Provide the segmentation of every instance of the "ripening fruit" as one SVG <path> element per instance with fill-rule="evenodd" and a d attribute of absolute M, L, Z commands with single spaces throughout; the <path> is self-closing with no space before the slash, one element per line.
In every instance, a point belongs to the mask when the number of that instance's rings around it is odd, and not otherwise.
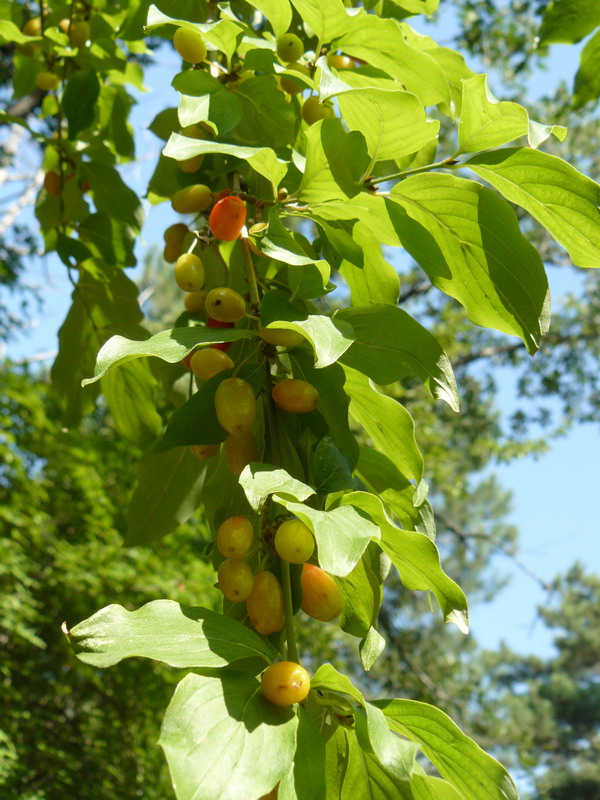
<path fill-rule="evenodd" d="M 249 236 L 248 241 L 248 245 L 251 251 L 257 255 L 264 258 L 270 258 L 266 254 L 261 251 L 254 242 L 251 237 L 263 231 L 268 227 L 268 223 L 264 222 L 254 223 L 249 229 L 248 232 Z"/>
<path fill-rule="evenodd" d="M 60 81 L 59 77 L 54 73 L 47 71 L 41 71 L 36 77 L 36 84 L 42 91 L 53 91 L 58 88 Z"/>
<path fill-rule="evenodd" d="M 50 196 L 57 197 L 61 195 L 61 179 L 59 173 L 54 170 L 50 170 L 44 177 L 44 187 L 46 191 Z"/>
<path fill-rule="evenodd" d="M 217 546 L 220 553 L 226 557 L 232 559 L 239 559 L 244 558 L 249 551 L 254 541 L 254 531 L 250 520 L 243 516 L 234 516 L 225 520 L 218 529 L 217 536 Z"/>
<path fill-rule="evenodd" d="M 218 582 L 219 588 L 225 597 L 234 602 L 244 601 L 248 598 L 253 588 L 254 577 L 250 568 L 246 562 L 240 560 L 228 559 L 221 564 L 218 569 Z"/>
<path fill-rule="evenodd" d="M 258 328 L 258 335 L 265 341 L 271 344 L 286 347 L 293 347 L 301 344 L 304 340 L 302 334 L 292 330 L 280 328 L 264 328 L 259 321 Z"/>
<path fill-rule="evenodd" d="M 252 387 L 245 380 L 235 377 L 224 379 L 219 385 L 215 393 L 215 409 L 218 420 L 222 427 L 230 433 L 240 434 L 250 430 L 256 419 L 256 399 Z"/>
<path fill-rule="evenodd" d="M 26 35 L 34 37 L 40 37 L 42 34 L 42 28 L 41 21 L 40 17 L 35 17 L 28 20 L 22 28 L 22 32 Z"/>
<path fill-rule="evenodd" d="M 298 564 L 302 564 L 308 560 L 313 553 L 315 544 L 313 535 L 309 528 L 299 519 L 291 519 L 282 523 L 278 528 L 275 535 L 274 544 L 276 550 L 281 559 L 289 563 Z"/>
<path fill-rule="evenodd" d="M 262 796 L 258 799 L 260 800 L 277 800 L 278 796 L 278 788 L 279 784 L 267 794 Z"/>
<path fill-rule="evenodd" d="M 164 259 L 169 263 L 174 263 L 182 253 L 184 240 L 189 232 L 187 226 L 183 223 L 177 223 L 168 227 L 165 231 L 163 235 L 165 243 L 163 254 Z"/>
<path fill-rule="evenodd" d="M 289 94 L 296 94 L 301 92 L 307 88 L 304 82 L 294 79 L 294 77 L 287 75 L 282 75 L 280 78 L 280 85 L 283 90 Z M 304 65 L 298 62 L 294 62 L 287 65 L 287 69 L 296 71 L 310 77 L 310 70 Z"/>
<path fill-rule="evenodd" d="M 178 285 L 183 291 L 190 292 L 199 291 L 203 287 L 205 278 L 203 265 L 201 259 L 197 256 L 191 253 L 187 253 L 180 256 L 175 263 L 174 272 L 175 279 Z"/>
<path fill-rule="evenodd" d="M 261 688 L 265 697 L 274 704 L 281 706 L 290 706 L 303 700 L 308 695 L 310 688 L 310 677 L 307 671 L 297 663 L 286 661 L 274 664 L 265 670 L 261 677 Z"/>
<path fill-rule="evenodd" d="M 231 434 L 225 442 L 225 450 L 228 467 L 238 478 L 246 466 L 251 463 L 259 460 L 259 453 L 256 441 L 251 431 L 248 431 L 241 434 Z"/>
<path fill-rule="evenodd" d="M 239 237 L 246 220 L 246 208 L 244 203 L 240 198 L 229 195 L 217 201 L 211 211 L 209 218 L 209 226 L 212 234 L 218 239 L 224 241 L 234 241 Z"/>
<path fill-rule="evenodd" d="M 264 570 L 255 576 L 252 590 L 246 602 L 248 615 L 255 630 L 260 634 L 267 635 L 282 630 L 285 624 L 284 598 L 283 590 L 279 581 L 273 573 Z"/>
<path fill-rule="evenodd" d="M 188 292 L 184 297 L 184 308 L 191 314 L 205 316 L 205 306 L 206 292 L 201 290 L 202 291 Z"/>
<path fill-rule="evenodd" d="M 232 323 L 242 318 L 245 313 L 245 302 L 242 296 L 234 290 L 227 287 L 217 287 L 208 292 L 206 299 L 206 311 L 214 320 Z"/>
<path fill-rule="evenodd" d="M 331 106 L 320 104 L 318 96 L 312 96 L 306 99 L 302 107 L 302 117 L 309 126 L 320 120 L 332 118 L 335 116 L 334 110 Z"/>
<path fill-rule="evenodd" d="M 192 64 L 198 64 L 206 58 L 207 48 L 202 35 L 196 31 L 182 27 L 177 29 L 173 37 L 173 44 L 176 50 L 183 59 Z"/>
<path fill-rule="evenodd" d="M 329 66 L 338 69 L 355 69 L 355 62 L 351 57 L 344 55 L 332 54 L 327 56 L 327 61 Z"/>
<path fill-rule="evenodd" d="M 294 379 L 284 379 L 275 385 L 272 390 L 272 397 L 277 406 L 283 410 L 295 413 L 306 413 L 315 410 L 317 406 L 318 392 L 311 384 L 305 381 Z"/>
<path fill-rule="evenodd" d="M 204 348 L 195 352 L 190 361 L 190 367 L 195 376 L 202 380 L 207 380 L 222 371 L 233 368 L 234 364 L 232 360 L 226 353 L 219 350 L 208 348 Z"/>
<path fill-rule="evenodd" d="M 85 20 L 78 20 L 80 21 L 73 22 L 68 29 L 68 31 L 70 42 L 73 47 L 81 48 L 84 47 L 90 38 L 90 24 Z"/>
<path fill-rule="evenodd" d="M 304 52 L 304 46 L 300 38 L 296 35 L 292 33 L 287 33 L 277 39 L 276 46 L 277 50 L 277 54 L 281 60 L 287 63 L 297 62 Z"/>
<path fill-rule="evenodd" d="M 200 154 L 177 162 L 180 170 L 189 174 L 196 172 L 201 165 L 204 157 L 203 154 Z M 194 139 L 206 139 L 207 137 L 206 131 L 196 125 L 190 125 L 183 128 L 179 133 L 183 136 Z"/>
<path fill-rule="evenodd" d="M 212 195 L 210 190 L 206 185 L 200 184 L 194 184 L 183 188 L 174 194 L 171 199 L 172 208 L 177 212 L 183 214 L 201 212 L 208 208 L 212 201 Z"/>
<path fill-rule="evenodd" d="M 216 320 L 208 316 L 207 323 L 206 322 L 207 327 L 218 328 L 230 328 L 234 327 L 234 323 L 230 322 L 223 322 L 219 320 Z M 233 342 L 223 342 L 221 343 L 217 343 L 210 345 L 210 348 L 219 350 L 224 351 L 228 350 L 231 346 Z M 205 311 L 206 313 L 206 306 Z"/>
<path fill-rule="evenodd" d="M 344 605 L 343 595 L 339 587 L 327 572 L 312 564 L 305 563 L 302 570 L 301 581 L 303 596 L 301 607 L 304 612 L 315 619 L 325 622 L 331 621 L 341 613 Z"/>
<path fill-rule="evenodd" d="M 219 444 L 203 444 L 199 445 L 191 445 L 190 448 L 194 456 L 200 460 L 205 460 L 216 456 L 219 452 L 220 448 Z"/>

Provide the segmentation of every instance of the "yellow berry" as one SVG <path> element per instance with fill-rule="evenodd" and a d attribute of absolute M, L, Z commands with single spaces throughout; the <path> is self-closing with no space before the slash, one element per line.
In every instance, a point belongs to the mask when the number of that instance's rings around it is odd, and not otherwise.
<path fill-rule="evenodd" d="M 230 357 L 223 351 L 212 348 L 203 348 L 194 353 L 190 361 L 190 367 L 195 376 L 202 380 L 207 380 L 222 371 L 233 368 L 234 363 Z"/>
<path fill-rule="evenodd" d="M 199 63 L 205 59 L 207 52 L 207 48 L 203 38 L 199 32 L 186 28 L 181 27 L 177 29 L 173 37 L 173 44 L 176 50 L 183 59 L 191 64 L 195 64 Z"/>
<path fill-rule="evenodd" d="M 183 291 L 190 292 L 199 291 L 203 287 L 205 278 L 203 264 L 199 257 L 191 253 L 187 253 L 180 256 L 175 263 L 174 272 L 175 279 L 178 285 Z"/>

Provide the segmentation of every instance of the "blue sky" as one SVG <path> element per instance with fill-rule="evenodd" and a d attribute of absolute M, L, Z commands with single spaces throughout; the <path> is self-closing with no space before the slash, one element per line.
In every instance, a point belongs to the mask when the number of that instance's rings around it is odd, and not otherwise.
<path fill-rule="evenodd" d="M 600 487 L 600 437 L 597 429 L 588 426 L 574 429 L 567 437 L 553 443 L 551 452 L 536 460 L 529 458 L 495 468 L 502 484 L 514 492 L 514 509 L 509 520 L 520 528 L 520 560 L 547 582 L 578 559 L 597 572 L 600 562 L 600 541 L 597 518 L 597 498 Z M 552 645 L 547 632 L 536 620 L 536 606 L 547 599 L 542 589 L 505 556 L 499 555 L 495 561 L 497 571 L 512 576 L 509 586 L 491 604 L 473 608 L 471 614 L 472 632 L 484 646 L 494 647 L 502 638 L 522 652 L 547 653 Z M 26 337 L 20 336 L 9 343 L 6 354 L 16 360 L 55 350 L 57 346 L 56 334 L 69 306 L 71 289 L 63 268 L 54 258 L 34 260 L 26 281 L 42 288 L 44 306 Z M 124 168 L 123 176 L 137 190 L 142 194 L 162 144 L 147 129 L 155 113 L 167 103 L 177 105 L 177 95 L 169 86 L 169 77 L 180 69 L 177 57 L 167 50 L 159 55 L 159 66 L 147 72 L 148 92 L 140 96 L 133 118 L 141 160 Z M 536 74 L 530 84 L 532 97 L 536 97 L 563 78 L 571 81 L 577 67 L 578 48 L 553 46 L 548 71 Z M 162 232 L 177 216 L 164 205 L 151 209 L 138 244 L 138 257 L 148 245 L 162 242 Z M 552 295 L 556 298 L 579 283 L 573 271 L 552 269 L 550 273 Z M 498 404 L 507 415 L 515 405 L 514 388 L 509 374 L 501 374 Z M 31 213 L 24 213 L 19 221 L 36 226 Z M 417 28 L 436 36 L 431 27 L 415 24 Z M 447 41 L 450 33 L 447 29 L 443 38 Z"/>

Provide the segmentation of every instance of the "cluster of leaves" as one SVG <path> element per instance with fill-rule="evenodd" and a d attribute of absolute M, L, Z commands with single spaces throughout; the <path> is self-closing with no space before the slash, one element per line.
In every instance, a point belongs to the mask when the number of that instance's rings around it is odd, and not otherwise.
<path fill-rule="evenodd" d="M 14 81 L 32 79 L 42 67 L 61 63 L 63 91 L 46 97 L 45 113 L 57 115 L 57 138 L 46 141 L 46 169 L 58 169 L 60 192 L 41 191 L 36 211 L 48 246 L 80 274 L 52 377 L 66 401 L 66 422 L 73 424 L 93 404 L 93 390 L 75 391 L 104 339 L 90 384 L 101 387 L 120 433 L 142 447 L 157 446 L 143 457 L 129 514 L 129 543 L 149 542 L 171 531 L 201 504 L 213 533 L 224 518 L 242 512 L 260 520 L 271 503 L 303 520 L 315 535 L 320 565 L 336 576 L 345 598 L 342 628 L 360 639 L 361 664 L 369 670 L 384 646 L 376 626 L 387 565 L 395 564 L 407 589 L 432 591 L 447 619 L 466 629 L 466 600 L 460 588 L 441 570 L 419 448 L 409 411 L 375 386 L 417 380 L 431 396 L 458 410 L 456 385 L 449 359 L 434 335 L 398 306 L 399 278 L 380 246 L 405 247 L 434 286 L 460 303 L 472 323 L 519 337 L 532 355 L 549 327 L 547 283 L 540 256 L 521 233 L 509 201 L 520 206 L 550 232 L 579 267 L 599 265 L 598 186 L 562 160 L 536 149 L 552 135 L 564 139 L 565 129 L 533 122 L 524 107 L 492 98 L 484 75 L 473 75 L 459 54 L 419 35 L 402 19 L 437 5 L 404 0 L 387 16 L 373 3 L 349 10 L 339 1 L 322 8 L 309 0 L 263 0 L 220 8 L 173 3 L 170 16 L 152 6 L 147 30 L 170 38 L 175 26 L 202 33 L 210 48 L 207 68 L 185 69 L 172 80 L 181 97 L 179 108 L 163 111 L 151 128 L 168 141 L 149 187 L 149 200 L 158 203 L 197 181 L 242 196 L 266 224 L 254 243 L 261 256 L 250 257 L 247 241 L 216 245 L 203 217 L 194 221 L 210 286 L 224 283 L 250 297 L 252 315 L 230 330 L 215 330 L 184 313 L 175 328 L 147 338 L 132 285 L 119 268 L 133 264 L 132 241 L 140 226 L 139 200 L 123 183 L 114 164 L 132 156 L 126 126 L 115 130 L 129 101 L 122 84 L 140 77 L 113 40 L 117 37 L 139 50 L 140 5 L 90 15 L 91 47 L 71 48 L 55 24 L 67 10 L 58 7 L 33 43 L 10 21 L 1 28 L 8 41 L 41 48 L 44 61 L 29 53 Z M 83 661 L 102 667 L 136 654 L 197 671 L 180 682 L 166 715 L 161 738 L 178 797 L 209 797 L 259 796 L 279 783 L 279 798 L 340 796 L 352 789 L 375 796 L 464 798 L 517 796 L 508 775 L 435 708 L 405 700 L 370 702 L 329 664 L 316 669 L 308 702 L 290 711 L 271 707 L 259 692 L 255 675 L 286 651 L 285 636 L 261 637 L 242 624 L 243 611 L 225 608 L 226 615 L 158 600 L 132 613 L 112 605 L 69 631 Z M 215 417 L 214 394 L 227 373 L 211 378 L 183 403 L 177 364 L 195 348 L 233 341 L 232 354 L 262 404 L 255 431 L 263 461 L 249 466 L 239 478 L 228 470 L 224 453 L 207 465 L 193 460 L 187 445 L 220 443 L 228 436 Z M 271 414 L 271 380 L 289 372 L 319 389 L 319 410 L 301 417 Z M 255 315 L 263 326 L 294 331 L 306 342 L 283 353 L 257 346 Z M 290 29 L 302 40 L 304 72 L 279 62 L 275 41 Z M 425 110 L 434 107 L 457 127 L 454 151 L 435 161 L 439 125 Z M 332 311 L 327 298 L 335 282 L 345 281 L 350 304 Z M 338 50 L 365 66 L 336 70 L 324 55 Z M 444 778 L 429 777 L 415 760 L 416 744 Z M 211 130 L 211 138 L 197 141 L 179 131 L 200 122 Z M 281 89 L 281 77 L 299 80 L 305 89 L 289 98 Z M 304 108 L 309 99 L 332 117 L 312 123 Z M 204 156 L 196 174 L 181 173 L 175 162 Z M 68 180 L 70 169 L 89 182 L 94 208 L 82 197 L 80 181 Z M 162 436 L 160 411 L 179 403 Z M 464 168 L 493 187 L 452 174 Z M 157 412 L 156 397 L 161 385 L 167 392 Z M 359 446 L 358 431 L 373 445 Z M 527 145 L 502 147 L 527 137 Z"/>

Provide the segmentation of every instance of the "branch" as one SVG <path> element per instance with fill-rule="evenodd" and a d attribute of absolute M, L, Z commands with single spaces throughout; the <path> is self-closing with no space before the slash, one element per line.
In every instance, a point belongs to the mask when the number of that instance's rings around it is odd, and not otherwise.
<path fill-rule="evenodd" d="M 417 282 L 411 286 L 404 292 L 401 293 L 399 299 L 399 303 L 403 303 L 407 300 L 414 296 L 427 293 L 434 287 L 429 281 L 422 280 Z"/>
<path fill-rule="evenodd" d="M 7 114 L 11 116 L 21 117 L 25 117 L 36 109 L 41 103 L 43 98 L 47 93 L 40 89 L 35 89 L 33 92 L 18 99 L 10 106 L 6 110 Z M 6 122 L 3 124 L 11 124 Z"/>
<path fill-rule="evenodd" d="M 524 348 L 524 345 L 521 341 L 513 344 L 501 345 L 490 347 L 459 357 L 453 361 L 453 367 L 456 368 L 463 366 L 483 358 L 490 358 L 496 355 L 512 353 Z"/>

